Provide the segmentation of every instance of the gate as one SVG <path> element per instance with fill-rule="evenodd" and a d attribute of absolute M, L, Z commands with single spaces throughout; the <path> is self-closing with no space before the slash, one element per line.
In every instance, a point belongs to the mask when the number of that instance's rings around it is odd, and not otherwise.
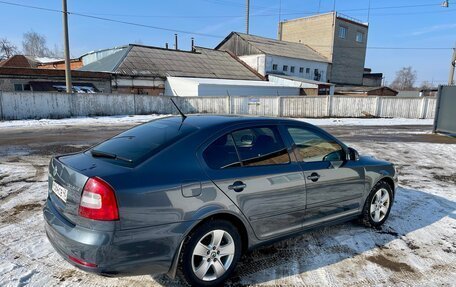
<path fill-rule="evenodd" d="M 456 135 L 456 86 L 439 86 L 438 94 L 437 96 L 436 111 L 434 121 L 434 132 L 449 133 L 447 134 Z"/>

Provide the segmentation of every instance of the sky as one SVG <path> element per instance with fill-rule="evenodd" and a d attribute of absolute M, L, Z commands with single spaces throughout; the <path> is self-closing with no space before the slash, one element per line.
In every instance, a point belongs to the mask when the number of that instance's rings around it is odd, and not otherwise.
<path fill-rule="evenodd" d="M 452 53 L 452 49 L 456 44 L 456 0 L 450 0 L 448 9 L 441 6 L 442 0 L 270 0 L 251 0 L 250 33 L 265 37 L 276 38 L 279 19 L 288 20 L 334 10 L 334 4 L 337 11 L 346 15 L 369 23 L 368 47 L 365 66 L 371 68 L 373 72 L 384 72 L 386 84 L 391 83 L 397 71 L 403 67 L 412 66 L 417 73 L 417 86 L 424 80 L 440 85 L 447 82 Z M 133 43 L 163 47 L 167 41 L 172 48 L 175 33 L 179 33 L 179 49 L 190 49 L 190 39 L 194 36 L 196 45 L 213 48 L 232 31 L 245 32 L 245 0 L 169 0 L 165 1 L 147 0 L 68 0 L 69 19 L 70 49 L 73 58 L 90 51 Z M 34 9 L 10 5 L 4 2 L 28 5 L 57 10 L 62 10 L 62 1 L 58 0 L 0 0 L 0 38 L 6 38 L 21 48 L 23 32 L 33 31 L 45 35 L 49 47 L 63 46 L 62 14 L 58 12 Z M 113 22 L 105 19 L 112 19 L 123 23 Z M 408 48 L 406 49 L 384 49 L 386 48 Z"/>

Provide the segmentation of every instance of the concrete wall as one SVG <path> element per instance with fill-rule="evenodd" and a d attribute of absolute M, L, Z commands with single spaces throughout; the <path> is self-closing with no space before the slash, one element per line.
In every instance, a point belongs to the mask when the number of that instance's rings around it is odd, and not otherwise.
<path fill-rule="evenodd" d="M 336 20 L 333 52 L 331 78 L 331 82 L 336 83 L 358 85 L 362 85 L 363 81 L 364 68 L 366 53 L 368 30 L 366 26 L 341 18 L 337 17 Z M 339 27 L 345 27 L 347 30 L 346 37 L 341 39 L 338 35 L 339 31 Z M 363 33 L 364 37 L 361 43 L 356 41 L 356 36 L 357 32 Z"/>
<path fill-rule="evenodd" d="M 185 113 L 243 114 L 292 117 L 362 117 L 366 114 L 379 117 L 426 118 L 434 118 L 436 98 L 364 97 L 332 96 L 283 97 L 265 96 L 257 96 L 231 97 L 225 96 L 223 97 L 174 97 L 175 101 Z M 77 116 L 123 115 L 142 114 L 164 114 L 177 113 L 168 97 L 162 96 L 102 94 L 74 94 L 70 95 L 57 93 L 36 93 L 24 92 L 20 93 L 6 92 L 0 92 L 0 120 L 58 118 Z"/>

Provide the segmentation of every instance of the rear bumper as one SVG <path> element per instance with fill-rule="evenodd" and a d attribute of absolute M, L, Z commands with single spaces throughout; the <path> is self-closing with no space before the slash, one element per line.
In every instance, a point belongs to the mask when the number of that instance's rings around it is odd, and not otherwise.
<path fill-rule="evenodd" d="M 121 231 L 96 231 L 75 225 L 68 221 L 56 210 L 48 199 L 43 210 L 45 221 L 45 229 L 49 240 L 57 252 L 68 262 L 82 270 L 108 276 L 138 275 L 149 274 L 159 274 L 168 272 L 170 268 L 175 254 L 179 247 L 182 237 L 184 224 L 178 223 L 138 229 Z M 72 261 L 70 257 L 96 265 L 96 267 L 91 267 Z"/>

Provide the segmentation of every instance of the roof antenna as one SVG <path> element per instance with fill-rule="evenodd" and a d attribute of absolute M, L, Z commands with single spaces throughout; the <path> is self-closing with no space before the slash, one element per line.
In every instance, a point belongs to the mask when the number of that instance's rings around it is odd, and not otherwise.
<path fill-rule="evenodd" d="M 170 98 L 171 101 L 180 114 L 182 118 L 182 123 L 187 117 L 179 108 L 172 98 Z M 176 95 L 178 94 L 173 90 Z"/>

